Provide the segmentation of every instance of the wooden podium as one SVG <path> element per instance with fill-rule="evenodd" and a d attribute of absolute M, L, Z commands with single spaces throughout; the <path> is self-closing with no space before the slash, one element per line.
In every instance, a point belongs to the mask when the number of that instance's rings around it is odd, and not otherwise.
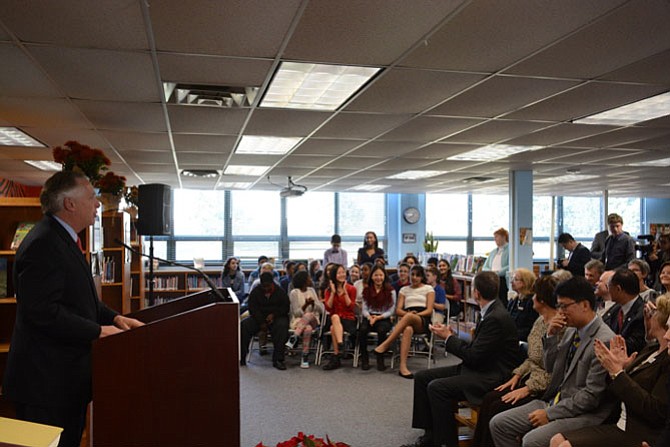
<path fill-rule="evenodd" d="M 235 295 L 230 289 L 219 289 L 228 301 L 222 302 L 209 291 L 200 292 L 128 315 L 148 324 L 142 327 L 116 335 L 97 340 L 93 347 L 93 393 L 91 437 L 93 447 L 172 446 L 176 447 L 224 445 L 234 447 L 240 447 L 239 364 L 239 304 Z"/>

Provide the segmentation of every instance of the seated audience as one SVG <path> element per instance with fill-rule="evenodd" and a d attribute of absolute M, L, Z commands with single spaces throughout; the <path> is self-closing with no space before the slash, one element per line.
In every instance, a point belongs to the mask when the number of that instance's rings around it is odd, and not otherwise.
<path fill-rule="evenodd" d="M 610 343 L 610 347 L 597 340 L 595 346 L 595 352 L 600 363 L 607 371 L 610 377 L 607 392 L 621 402 L 620 415 L 617 422 L 613 424 L 591 426 L 576 430 L 566 430 L 554 436 L 551 441 L 551 447 L 571 447 L 601 445 L 607 445 L 623 447 L 639 447 L 644 440 L 656 439 L 660 435 L 666 419 L 668 404 L 668 398 L 666 386 L 669 377 L 670 359 L 668 355 L 668 341 L 665 337 L 670 317 L 670 295 L 666 294 L 658 298 L 655 311 L 651 305 L 646 308 L 645 316 L 647 320 L 650 334 L 655 341 L 646 346 L 637 356 L 628 356 L 625 352 L 625 340 L 620 336 L 616 336 Z"/>
<path fill-rule="evenodd" d="M 249 291 L 251 290 L 251 286 L 253 282 L 259 278 L 261 271 L 261 266 L 269 261 L 268 257 L 262 254 L 258 259 L 257 264 L 257 268 L 250 273 L 248 279 Z M 279 279 L 279 275 L 277 271 L 276 278 Z"/>
<path fill-rule="evenodd" d="M 386 340 L 374 349 L 378 364 L 383 362 L 384 353 L 388 350 L 392 342 L 401 336 L 399 376 L 410 379 L 414 376 L 406 366 L 413 334 L 420 334 L 428 332 L 433 311 L 435 294 L 433 288 L 426 283 L 426 276 L 423 266 L 415 265 L 410 272 L 410 285 L 402 288 L 399 293 L 396 308 L 396 314 L 399 320 Z"/>
<path fill-rule="evenodd" d="M 562 269 L 559 269 L 552 272 L 551 276 L 556 278 L 559 282 L 567 280 L 573 277 L 573 275 L 570 271 Z"/>
<path fill-rule="evenodd" d="M 244 275 L 239 268 L 239 259 L 235 257 L 229 257 L 225 263 L 222 272 L 222 287 L 227 288 L 231 288 L 237 297 L 241 305 L 245 300 L 246 296 L 245 289 L 245 280 Z"/>
<path fill-rule="evenodd" d="M 357 264 L 361 265 L 367 262 L 374 264 L 377 258 L 384 258 L 384 250 L 378 247 L 378 239 L 375 233 L 369 230 L 365 235 L 364 241 L 364 245 L 358 250 L 357 257 Z"/>
<path fill-rule="evenodd" d="M 411 254 L 410 255 L 406 255 L 403 259 L 403 260 L 398 263 L 398 268 L 402 263 L 407 264 L 408 268 L 408 270 L 414 265 L 419 264 L 418 259 L 417 257 Z M 392 283 L 396 282 L 399 278 L 398 273 L 393 274 L 389 276 L 389 281 Z"/>
<path fill-rule="evenodd" d="M 280 285 L 284 290 L 285 292 L 290 293 L 290 287 L 292 282 L 292 278 L 295 272 L 296 263 L 292 261 L 287 261 L 284 263 L 285 275 L 281 276 L 280 281 Z"/>
<path fill-rule="evenodd" d="M 608 289 L 612 300 L 615 304 L 609 309 L 608 314 L 612 316 L 609 318 L 609 326 L 617 335 L 621 335 L 625 339 L 628 353 L 640 352 L 646 343 L 645 336 L 644 317 L 643 313 L 644 309 L 644 302 L 639 296 L 639 280 L 636 274 L 630 270 L 623 268 L 615 271 L 609 280 Z"/>
<path fill-rule="evenodd" d="M 509 301 L 507 309 L 515 322 L 519 340 L 524 342 L 528 341 L 528 335 L 536 320 L 538 315 L 533 306 L 533 288 L 536 278 L 534 274 L 530 270 L 523 268 L 519 268 L 514 272 L 511 283 L 512 289 L 517 295 Z"/>
<path fill-rule="evenodd" d="M 432 318 L 432 322 L 444 322 L 444 317 L 449 310 L 445 291 L 438 282 L 438 277 L 439 273 L 436 267 L 431 266 L 425 269 L 427 284 L 433 287 L 435 293 L 434 308 L 435 312 Z"/>
<path fill-rule="evenodd" d="M 279 273 L 274 269 L 274 265 L 268 262 L 264 262 L 260 267 L 261 274 L 265 272 L 271 273 L 273 275 L 273 279 L 277 286 L 281 287 L 279 276 Z M 258 278 L 252 282 L 250 286 L 249 291 L 250 292 L 260 284 L 260 278 Z"/>
<path fill-rule="evenodd" d="M 650 301 L 655 302 L 658 292 L 655 290 L 647 286 L 647 279 L 649 278 L 650 268 L 648 263 L 641 259 L 632 259 L 628 265 L 628 269 L 634 272 L 639 277 L 640 293 L 640 297 L 646 302 Z"/>
<path fill-rule="evenodd" d="M 463 298 L 461 286 L 457 280 L 453 276 L 451 266 L 446 259 L 439 260 L 437 265 L 439 272 L 439 280 L 440 284 L 445 291 L 447 299 L 449 300 L 450 310 L 450 316 L 457 317 L 460 313 L 462 309 L 461 303 Z"/>
<path fill-rule="evenodd" d="M 325 265 L 331 262 L 343 265 L 346 269 L 348 265 L 348 255 L 346 251 L 341 248 L 341 238 L 339 234 L 334 234 L 331 238 L 331 247 L 324 252 L 323 261 L 322 265 Z"/>
<path fill-rule="evenodd" d="M 611 312 L 612 307 L 614 303 L 609 292 L 609 282 L 615 271 L 606 271 L 600 276 L 596 284 L 596 287 L 594 292 L 596 297 L 596 312 L 611 328 L 611 321 L 614 317 Z"/>
<path fill-rule="evenodd" d="M 670 291 L 670 262 L 666 262 L 661 265 L 659 273 L 660 290 L 662 293 L 666 293 Z"/>
<path fill-rule="evenodd" d="M 356 296 L 357 314 L 360 314 L 360 310 L 362 306 L 363 294 L 364 289 L 367 287 L 372 269 L 373 267 L 373 263 L 366 262 L 361 265 L 361 278 L 353 284 L 356 290 Z"/>
<path fill-rule="evenodd" d="M 426 266 L 427 267 L 432 266 L 437 267 L 439 259 L 436 257 L 430 257 L 427 259 Z"/>
<path fill-rule="evenodd" d="M 287 294 L 275 282 L 271 272 L 263 272 L 260 276 L 260 286 L 250 292 L 248 301 L 249 307 L 249 316 L 240 323 L 240 362 L 242 366 L 246 365 L 246 359 L 250 342 L 253 336 L 262 330 L 271 332 L 274 349 L 272 357 L 274 367 L 280 370 L 285 370 L 284 356 L 285 346 L 288 336 L 289 323 L 288 319 L 290 304 Z"/>
<path fill-rule="evenodd" d="M 496 248 L 491 251 L 482 268 L 483 271 L 494 271 L 499 277 L 500 286 L 499 289 L 499 298 L 504 306 L 507 307 L 507 294 L 508 290 L 507 281 L 507 274 L 509 270 L 509 234 L 507 230 L 503 228 L 500 228 L 494 232 Z"/>
<path fill-rule="evenodd" d="M 591 252 L 585 246 L 578 242 L 568 233 L 561 233 L 558 238 L 558 243 L 566 250 L 570 252 L 570 255 L 565 259 L 559 260 L 559 267 L 568 271 L 574 276 L 584 276 L 584 267 L 591 259 Z"/>
<path fill-rule="evenodd" d="M 648 253 L 647 258 L 650 268 L 650 285 L 652 285 L 654 289 L 661 290 L 661 285 L 659 275 L 663 264 L 670 261 L 670 233 L 664 233 L 659 236 L 656 246 L 659 248 Z"/>
<path fill-rule="evenodd" d="M 313 260 L 309 262 L 308 272 L 314 284 L 318 284 L 317 271 L 318 273 L 321 269 L 321 264 L 319 260 Z"/>
<path fill-rule="evenodd" d="M 362 318 L 358 334 L 360 343 L 361 361 L 361 369 L 366 370 L 370 369 L 369 360 L 369 356 L 367 348 L 367 338 L 370 331 L 377 332 L 377 345 L 383 343 L 392 327 L 391 318 L 395 311 L 396 297 L 395 291 L 388 281 L 386 270 L 379 266 L 374 266 L 370 275 L 368 285 L 363 291 L 362 314 Z M 377 360 L 377 369 L 380 371 L 387 369 L 382 358 Z"/>
<path fill-rule="evenodd" d="M 600 261 L 596 259 L 592 259 L 592 260 L 586 263 L 584 269 L 584 275 L 588 282 L 595 288 L 596 284 L 601 276 L 605 270 L 604 264 Z"/>
<path fill-rule="evenodd" d="M 312 282 L 318 285 L 317 292 L 321 301 L 325 301 L 325 292 L 329 289 L 330 285 L 330 273 L 332 269 L 336 264 L 329 263 L 324 267 L 323 271 L 320 270 L 319 278 L 319 282 Z"/>
<path fill-rule="evenodd" d="M 329 287 L 325 292 L 325 296 L 324 305 L 330 316 L 330 329 L 334 352 L 329 361 L 323 368 L 325 370 L 332 370 L 341 367 L 341 359 L 344 348 L 344 332 L 348 333 L 350 336 L 355 338 L 357 329 L 357 323 L 355 314 L 356 300 L 356 289 L 346 282 L 346 270 L 342 265 L 336 264 L 332 264 L 329 277 Z"/>
<path fill-rule="evenodd" d="M 444 338 L 446 351 L 462 359 L 462 364 L 425 370 L 417 372 L 414 384 L 414 393 L 412 427 L 426 430 L 424 434 L 411 446 L 418 447 L 426 447 L 446 445 L 450 447 L 458 447 L 458 429 L 454 416 L 459 401 L 467 400 L 475 404 L 480 404 L 484 395 L 509 378 L 513 369 L 520 364 L 519 349 L 514 322 L 498 298 L 499 277 L 493 272 L 480 272 L 473 278 L 473 297 L 480 305 L 482 317 L 475 330 L 472 340 L 467 342 L 458 338 L 447 324 L 435 324 L 430 327 L 435 335 Z"/>
<path fill-rule="evenodd" d="M 408 264 L 404 263 L 400 263 L 398 267 L 397 272 L 398 279 L 391 284 L 398 295 L 401 288 L 410 284 L 409 274 L 410 268 Z"/>
<path fill-rule="evenodd" d="M 614 402 L 610 399 L 604 399 L 606 384 L 606 371 L 595 359 L 594 340 L 609 341 L 615 334 L 594 312 L 595 299 L 591 285 L 583 277 L 574 277 L 557 285 L 555 292 L 559 311 L 549 324 L 544 344 L 544 363 L 546 371 L 552 374 L 550 385 L 542 397 L 495 415 L 489 424 L 495 447 L 544 446 L 549 444 L 551 437 L 557 433 L 602 423 L 612 411 Z M 559 341 L 559 333 L 566 326 L 565 334 Z"/>
<path fill-rule="evenodd" d="M 528 337 L 528 350 L 527 359 L 518 367 L 512 371 L 512 377 L 508 381 L 486 394 L 480 407 L 476 426 L 473 438 L 473 444 L 480 447 L 494 447 L 489 428 L 490 419 L 495 415 L 511 408 L 522 405 L 542 395 L 550 383 L 551 376 L 544 367 L 543 354 L 543 338 L 546 333 L 549 323 L 557 313 L 554 291 L 558 281 L 553 275 L 540 277 L 534 284 L 533 307 L 540 316 L 536 319 Z"/>
<path fill-rule="evenodd" d="M 322 320 L 324 312 L 324 305 L 318 298 L 316 292 L 312 286 L 311 279 L 306 271 L 301 271 L 296 273 L 292 280 L 293 286 L 289 296 L 291 317 L 290 328 L 294 332 L 285 345 L 292 350 L 301 336 L 302 338 L 302 347 L 301 368 L 309 368 L 309 364 L 308 357 L 312 334 L 320 324 Z"/>
<path fill-rule="evenodd" d="M 360 267 L 356 263 L 349 268 L 347 281 L 348 283 L 353 285 L 355 282 L 359 280 L 361 276 Z"/>

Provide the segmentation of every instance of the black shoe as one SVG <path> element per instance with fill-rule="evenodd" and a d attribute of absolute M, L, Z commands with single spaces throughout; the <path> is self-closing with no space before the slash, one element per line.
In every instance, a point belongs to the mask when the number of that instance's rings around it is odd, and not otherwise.
<path fill-rule="evenodd" d="M 279 370 L 286 370 L 287 368 L 283 360 L 278 360 L 273 362 L 273 367 Z"/>
<path fill-rule="evenodd" d="M 403 374 L 403 373 L 399 371 L 399 375 L 404 378 L 407 379 L 413 379 L 414 377 L 415 376 L 411 373 L 407 374 Z"/>
<path fill-rule="evenodd" d="M 333 355 L 327 364 L 323 366 L 323 370 L 333 370 L 339 368 L 341 365 L 341 363 L 339 355 Z"/>
<path fill-rule="evenodd" d="M 422 435 L 413 443 L 409 444 L 405 444 L 400 447 L 433 447 L 434 445 L 432 442 L 432 436 L 426 435 Z"/>
<path fill-rule="evenodd" d="M 368 357 L 367 353 L 361 357 L 361 369 L 366 371 L 370 369 L 369 357 Z"/>
<path fill-rule="evenodd" d="M 243 356 L 242 357 L 240 360 L 240 366 L 246 366 L 246 356 L 247 355 Z"/>
<path fill-rule="evenodd" d="M 376 362 L 377 370 L 379 371 L 383 371 L 387 368 L 384 362 L 384 354 L 375 352 L 376 356 Z"/>

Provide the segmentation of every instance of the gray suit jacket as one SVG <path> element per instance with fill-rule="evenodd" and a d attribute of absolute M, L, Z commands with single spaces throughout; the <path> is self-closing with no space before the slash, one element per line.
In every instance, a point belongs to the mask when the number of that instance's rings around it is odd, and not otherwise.
<path fill-rule="evenodd" d="M 605 394 L 607 373 L 595 356 L 594 349 L 594 342 L 596 338 L 607 343 L 615 335 L 609 327 L 603 322 L 601 318 L 596 316 L 595 320 L 589 328 L 586 337 L 582 339 L 570 365 L 566 369 L 566 362 L 576 328 L 567 328 L 565 334 L 559 344 L 557 336 L 544 338 L 545 348 L 544 363 L 548 372 L 552 373 L 552 380 L 543 399 L 550 402 L 560 389 L 560 401 L 556 404 L 547 408 L 547 415 L 550 421 L 563 418 L 582 417 L 592 419 L 593 425 L 598 424 L 605 420 L 612 409 L 614 402 L 610 399 L 605 399 Z"/>

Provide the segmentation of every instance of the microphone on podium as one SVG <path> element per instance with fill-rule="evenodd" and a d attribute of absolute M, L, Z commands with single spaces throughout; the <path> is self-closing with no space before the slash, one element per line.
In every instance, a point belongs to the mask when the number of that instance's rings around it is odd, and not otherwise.
<path fill-rule="evenodd" d="M 151 260 L 154 259 L 168 264 L 173 266 L 180 267 L 192 270 L 198 273 L 204 280 L 211 290 L 214 295 L 223 302 L 231 301 L 229 299 L 225 298 L 211 278 L 199 268 L 153 256 L 153 257 L 143 253 L 136 249 L 126 244 L 117 238 L 115 238 L 114 242 L 124 247 L 130 251 L 142 257 L 146 257 Z"/>

